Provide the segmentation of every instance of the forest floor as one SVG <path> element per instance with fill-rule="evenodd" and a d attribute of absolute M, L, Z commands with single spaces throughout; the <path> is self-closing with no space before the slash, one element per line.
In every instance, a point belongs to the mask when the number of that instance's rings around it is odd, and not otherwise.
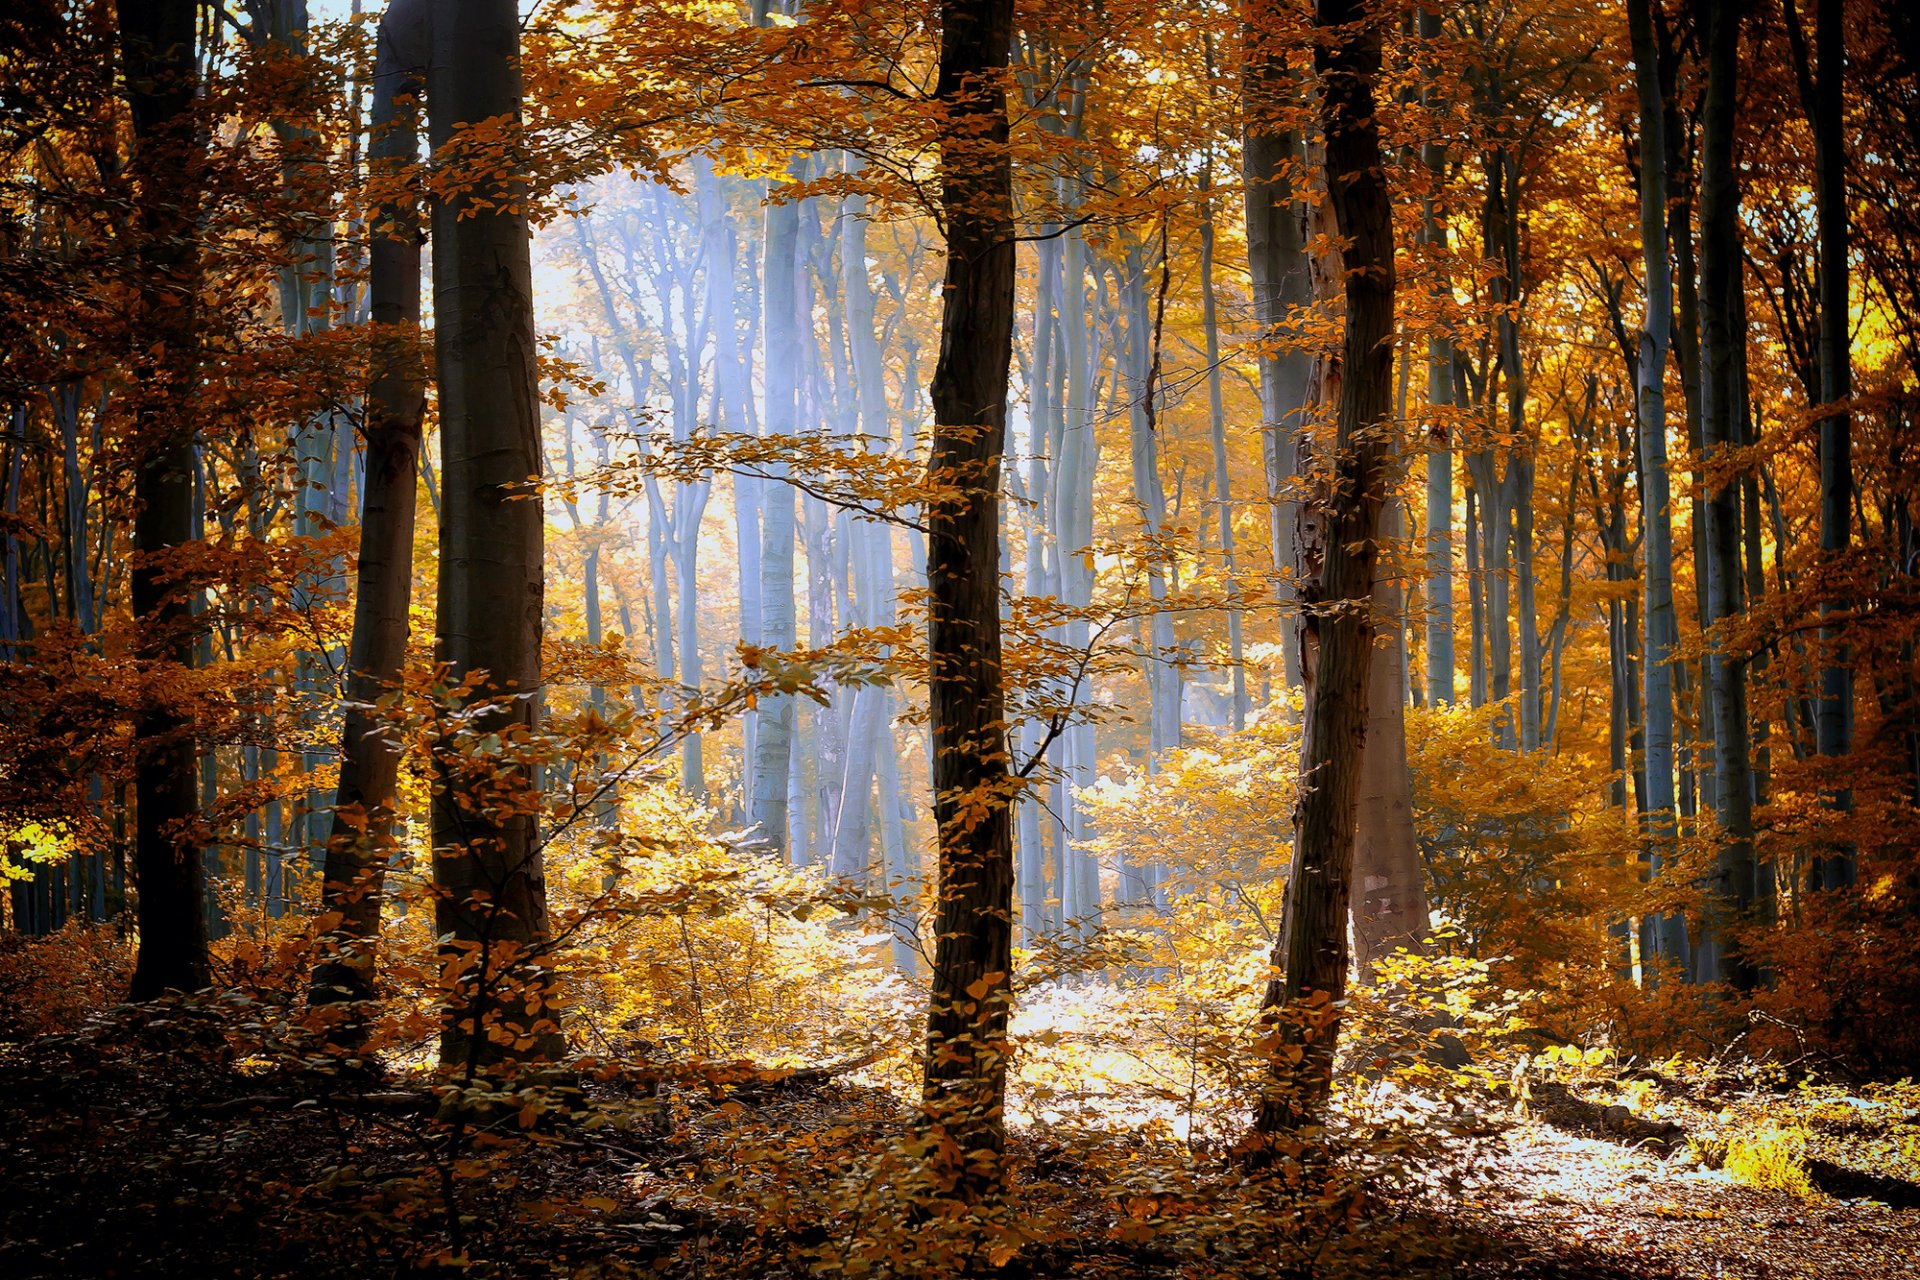
<path fill-rule="evenodd" d="M 1505 1152 L 1484 1169 L 1489 1184 L 1480 1198 L 1460 1203 L 1458 1221 L 1483 1233 L 1492 1248 L 1491 1272 L 1578 1280 L 1635 1277 L 1717 1280 L 1849 1280 L 1885 1277 L 1920 1277 L 1920 1209 L 1892 1207 L 1882 1202 L 1750 1187 L 1723 1170 L 1527 1120 L 1505 1135 Z"/>
<path fill-rule="evenodd" d="M 567 1122 L 451 1148 L 431 1093 L 402 1079 L 344 1087 L 223 1057 L 188 1018 L 0 1046 L 0 1277 L 331 1277 L 401 1275 L 775 1277 L 872 1273 L 876 1259 L 900 1274 L 956 1276 L 953 1267 L 903 1266 L 932 1230 L 921 1218 L 882 1222 L 906 1110 L 892 1092 L 839 1075 L 747 1075 L 678 1089 L 664 1113 L 648 1087 L 593 1085 L 593 1124 Z M 1279 1266 L 1261 1226 L 1248 1230 L 1245 1184 L 1208 1203 L 1193 1188 L 1220 1183 L 1218 1160 L 1179 1168 L 1134 1134 L 1087 1146 L 1037 1128 L 1016 1131 L 1022 1239 L 997 1275 L 1021 1278 L 1317 1276 L 1329 1280 L 1419 1276 L 1535 1280 L 1769 1280 L 1920 1276 L 1920 1117 L 1910 1085 L 1859 1091 L 1698 1081 L 1645 1072 L 1541 1078 L 1472 1159 L 1462 1191 L 1367 1198 L 1337 1248 L 1316 1247 Z"/>

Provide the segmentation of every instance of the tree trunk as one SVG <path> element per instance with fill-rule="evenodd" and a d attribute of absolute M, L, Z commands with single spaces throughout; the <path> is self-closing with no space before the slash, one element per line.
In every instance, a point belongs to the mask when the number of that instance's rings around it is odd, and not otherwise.
<path fill-rule="evenodd" d="M 1242 154 L 1247 249 L 1255 317 L 1261 340 L 1259 363 L 1263 446 L 1271 523 L 1271 551 L 1276 583 L 1296 562 L 1293 503 L 1289 493 L 1296 470 L 1300 415 L 1308 401 L 1313 355 L 1291 330 L 1292 311 L 1310 301 L 1302 212 L 1289 183 L 1300 159 L 1299 135 L 1288 116 L 1302 92 L 1287 64 L 1282 6 L 1269 0 L 1242 0 L 1243 69 L 1241 87 L 1243 121 Z M 1300 684 L 1300 657 L 1297 640 L 1290 627 L 1282 640 L 1284 678 L 1289 689 Z M 1291 599 L 1293 590 L 1281 587 L 1280 599 Z"/>
<path fill-rule="evenodd" d="M 1784 5 L 1805 111 L 1813 130 L 1815 149 L 1815 189 L 1819 246 L 1820 486 L 1820 535 L 1822 556 L 1831 561 L 1844 557 L 1850 548 L 1853 483 L 1851 460 L 1851 416 L 1845 405 L 1851 398 L 1849 231 L 1844 135 L 1845 22 L 1843 0 L 1816 0 L 1815 27 L 1817 66 L 1809 68 L 1800 22 L 1792 0 Z M 1832 762 L 1851 752 L 1853 732 L 1853 678 L 1844 629 L 1831 623 L 1821 626 L 1821 645 L 1825 658 L 1815 720 L 1816 750 Z M 1815 862 L 1811 879 L 1814 889 L 1837 890 L 1851 886 L 1856 875 L 1854 850 L 1843 845 Z M 1851 789 L 1840 782 L 1829 792 L 1829 804 L 1842 811 L 1852 809 Z M 1843 605 L 1827 600 L 1819 607 L 1823 621 Z"/>
<path fill-rule="evenodd" d="M 1274 1138 L 1320 1124 L 1328 1100 L 1348 962 L 1346 936 L 1356 812 L 1368 714 L 1374 619 L 1363 603 L 1374 589 L 1381 510 L 1390 478 L 1395 280 L 1391 217 L 1378 131 L 1375 86 L 1381 63 L 1381 17 L 1368 15 L 1356 0 L 1318 0 L 1315 56 L 1326 157 L 1328 207 L 1343 245 L 1345 312 L 1332 454 L 1313 470 L 1313 497 L 1301 504 L 1298 550 L 1303 606 L 1299 627 L 1307 697 L 1300 758 L 1301 795 L 1295 811 L 1295 854 L 1264 1007 L 1275 1021 L 1267 1040 L 1271 1080 L 1255 1116 L 1255 1161 L 1270 1160 Z"/>
<path fill-rule="evenodd" d="M 143 337 L 134 372 L 136 462 L 134 548 L 130 590 L 140 653 L 151 669 L 190 666 L 194 656 L 191 594 L 164 559 L 193 538 L 194 443 L 189 414 L 197 382 L 196 303 L 201 268 L 196 228 L 198 187 L 192 179 L 202 144 L 192 110 L 197 77 L 199 7 L 194 0 L 120 1 L 119 19 L 134 137 L 132 168 L 140 195 L 136 214 L 142 271 L 135 331 Z M 196 745 L 187 713 L 157 692 L 167 681 L 152 678 L 136 726 L 136 873 L 140 946 L 131 983 L 132 999 L 151 999 L 170 989 L 197 990 L 209 981 L 204 862 L 192 836 L 197 807 Z"/>
<path fill-rule="evenodd" d="M 1672 532 L 1666 433 L 1665 377 L 1672 333 L 1672 280 L 1668 253 L 1666 157 L 1664 106 L 1649 0 L 1627 0 L 1640 118 L 1641 227 L 1646 300 L 1637 361 L 1637 390 L 1645 554 L 1643 582 L 1643 698 L 1647 859 L 1649 875 L 1659 875 L 1675 839 L 1674 676 L 1678 640 L 1672 589 Z M 1684 967 L 1684 931 L 1676 918 L 1646 921 L 1642 944 L 1643 956 L 1660 955 Z"/>
<path fill-rule="evenodd" d="M 767 435 L 788 437 L 796 432 L 802 337 L 798 307 L 799 206 L 794 201 L 775 201 L 776 184 L 770 182 L 764 224 L 762 284 L 765 400 L 764 421 Z M 794 492 L 784 481 L 784 468 L 774 465 L 760 483 L 760 608 L 763 628 L 755 643 L 774 650 L 791 650 L 797 641 L 794 588 L 795 552 Z M 775 859 L 789 858 L 792 832 L 799 829 L 790 805 L 796 711 L 792 696 L 776 695 L 762 699 L 758 705 L 749 818 Z M 801 177 L 800 162 L 796 161 L 792 176 Z"/>
<path fill-rule="evenodd" d="M 1453 601 L 1453 457 L 1448 426 L 1436 426 L 1427 454 L 1426 497 L 1426 693 L 1433 706 L 1453 705 L 1456 697 L 1456 668 Z M 1451 409 L 1454 401 L 1453 343 L 1450 335 L 1442 333 L 1429 338 L 1427 360 L 1427 400 L 1431 410 Z M 1448 237 L 1435 191 L 1429 191 L 1422 201 L 1422 238 L 1436 253 L 1444 252 Z M 1422 145 L 1422 161 L 1436 190 L 1444 179 L 1447 161 L 1444 143 L 1430 142 Z M 1422 41 L 1437 42 L 1442 28 L 1439 10 L 1422 7 L 1417 14 L 1417 28 Z M 1422 85 L 1422 102 L 1431 99 L 1431 87 Z"/>
<path fill-rule="evenodd" d="M 1374 627 L 1388 629 L 1389 643 L 1374 646 L 1369 673 L 1368 719 L 1361 767 L 1353 868 L 1355 894 L 1352 913 L 1357 969 L 1361 982 L 1371 982 L 1375 961 L 1401 947 L 1422 952 L 1431 927 L 1412 810 L 1411 781 L 1406 754 L 1405 698 L 1407 661 L 1403 627 L 1404 593 L 1391 572 L 1377 573 L 1371 593 Z M 1382 514 L 1382 542 L 1400 537 L 1401 503 L 1390 498 Z"/>
<path fill-rule="evenodd" d="M 1224 571 L 1230 593 L 1237 600 L 1239 585 L 1223 392 L 1215 278 L 1215 232 L 1211 153 L 1202 171 L 1201 201 L 1200 252 L 1202 319 L 1207 367 L 1209 420 L 1217 530 L 1220 538 Z M 1246 683 L 1242 611 L 1231 603 L 1226 611 L 1232 706 L 1232 727 L 1237 731 L 1245 728 L 1249 707 Z"/>
<path fill-rule="evenodd" d="M 536 729 L 540 710 L 544 524 L 540 502 L 514 497 L 542 472 L 529 230 L 515 175 L 475 175 L 475 194 L 438 201 L 433 210 L 435 333 L 442 448 L 438 654 L 453 681 L 474 681 L 474 697 L 498 704 L 473 727 L 510 742 Z M 452 737 L 436 745 L 438 784 L 433 811 L 438 924 L 452 978 L 452 1011 L 441 1044 L 442 1064 L 471 1071 L 508 1060 L 552 1061 L 564 1052 L 546 948 L 548 923 L 542 852 L 526 792 L 535 785 L 529 767 L 505 757 L 464 753 Z M 433 0 L 428 90 L 435 153 L 442 152 L 465 122 L 520 117 L 519 22 L 514 0 Z"/>
<path fill-rule="evenodd" d="M 1734 327 L 1740 310 L 1734 292 L 1743 288 L 1734 140 L 1739 44 L 1739 10 L 1731 0 L 1713 0 L 1708 11 L 1708 65 L 1703 117 L 1701 208 L 1703 416 L 1704 466 L 1737 445 L 1745 370 Z M 1705 659 L 1713 689 L 1713 745 L 1716 805 L 1722 843 L 1713 882 L 1713 921 L 1701 941 L 1698 975 L 1704 982 L 1718 979 L 1723 958 L 1726 978 L 1739 990 L 1751 989 L 1756 977 L 1755 968 L 1729 949 L 1728 932 L 1758 905 L 1747 712 L 1747 660 L 1729 650 L 1725 634 L 1707 648 Z M 1706 495 L 1707 590 L 1712 624 L 1730 623 L 1743 612 L 1744 577 L 1737 477 L 1727 476 Z"/>
<path fill-rule="evenodd" d="M 311 997 L 315 1003 L 367 1001 L 374 993 L 374 951 L 380 930 L 384 871 L 391 848 L 395 793 L 402 744 L 384 729 L 371 704 L 399 687 L 403 674 L 412 591 L 417 472 L 426 394 L 425 371 L 421 363 L 421 233 L 419 208 L 409 199 L 380 209 L 374 223 L 392 228 L 370 244 L 369 279 L 374 361 L 367 402 L 366 450 L 357 584 L 337 798 L 325 856 L 321 911 L 338 915 L 329 955 L 316 966 Z M 417 137 L 410 111 L 399 100 L 421 97 L 428 54 L 427 0 L 392 0 L 378 30 L 368 162 L 379 170 L 398 171 L 416 161 Z M 351 1023 L 337 1037 L 344 1046 L 356 1043 L 362 1029 Z"/>
<path fill-rule="evenodd" d="M 931 386 L 934 414 L 931 475 L 958 492 L 928 510 L 929 689 L 939 876 L 923 1102 L 928 1118 L 958 1154 L 951 1171 L 956 1196 L 969 1201 L 992 1196 L 1000 1187 L 1011 987 L 1012 861 L 1000 622 L 998 498 L 1010 371 L 1015 283 L 1011 168 L 1004 82 L 1012 41 L 1012 0 L 944 0 L 941 11 L 941 48 L 937 94 L 948 115 L 940 152 L 941 198 L 949 235 L 939 361 Z"/>

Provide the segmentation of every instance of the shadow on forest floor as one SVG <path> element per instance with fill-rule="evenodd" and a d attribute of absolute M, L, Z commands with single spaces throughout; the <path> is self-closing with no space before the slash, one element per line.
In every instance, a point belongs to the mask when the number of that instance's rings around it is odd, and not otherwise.
<path fill-rule="evenodd" d="M 389 1086 L 332 1094 L 290 1077 L 263 1079 L 229 1063 L 189 1025 L 156 1023 L 146 1045 L 57 1036 L 0 1049 L 0 1277 L 348 1277 L 433 1274 L 756 1277 L 800 1275 L 832 1251 L 834 1233 L 871 1229 L 838 1208 L 832 1187 L 846 1151 L 878 1149 L 900 1132 L 901 1108 L 890 1093 L 817 1076 L 717 1097 L 682 1096 L 670 1127 L 645 1121 L 646 1091 L 598 1098 L 608 1128 L 561 1125 L 448 1153 L 428 1093 Z M 1527 1121 L 1512 1130 L 1466 1200 L 1369 1208 L 1358 1230 L 1270 1266 L 1254 1264 L 1256 1231 L 1223 1236 L 1224 1245 L 1169 1248 L 1149 1231 L 1129 1231 L 1121 1201 L 1072 1154 L 1021 1139 L 1023 1199 L 1052 1233 L 1014 1250 L 993 1274 L 1015 1277 L 1441 1276 L 1592 1280 L 1674 1276 L 1920 1276 L 1911 1254 L 1920 1212 L 1755 1190 L 1654 1151 Z"/>

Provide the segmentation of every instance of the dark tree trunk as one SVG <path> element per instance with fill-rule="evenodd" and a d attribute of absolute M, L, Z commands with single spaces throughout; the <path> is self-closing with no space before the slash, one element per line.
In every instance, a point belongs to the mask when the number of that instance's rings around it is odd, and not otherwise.
<path fill-rule="evenodd" d="M 192 110 L 197 75 L 199 4 L 192 0 L 121 1 L 119 12 L 126 83 L 134 130 L 133 169 L 140 196 L 136 213 L 143 280 L 138 301 L 142 323 L 135 371 L 136 507 L 131 593 L 142 659 L 153 666 L 189 666 L 194 656 L 191 594 L 165 558 L 193 539 L 195 454 L 189 415 L 197 375 L 194 333 L 200 265 L 196 237 L 196 183 L 190 179 L 200 145 Z M 141 943 L 130 990 L 134 999 L 150 999 L 170 989 L 194 990 L 208 983 L 204 861 L 194 839 L 198 783 L 192 726 L 182 709 L 149 692 L 137 723 L 135 870 Z"/>
<path fill-rule="evenodd" d="M 1332 454 L 1313 469 L 1311 497 L 1301 504 L 1298 562 L 1303 601 L 1300 625 L 1303 673 L 1309 673 L 1301 752 L 1301 794 L 1295 814 L 1295 858 L 1264 1006 L 1275 1019 L 1268 1042 L 1271 1080 L 1255 1116 L 1255 1160 L 1269 1158 L 1271 1138 L 1319 1123 L 1328 1099 L 1348 965 L 1346 932 L 1359 777 L 1368 718 L 1369 680 L 1375 624 L 1367 602 L 1373 589 L 1380 523 L 1392 456 L 1394 266 L 1391 216 L 1376 118 L 1375 84 L 1381 65 L 1381 18 L 1369 16 L 1358 0 L 1318 0 L 1317 23 L 1325 38 L 1314 49 L 1326 150 L 1327 203 L 1344 247 L 1345 333 L 1339 360 L 1336 429 Z"/>
<path fill-rule="evenodd" d="M 1822 554 L 1830 560 L 1844 556 L 1850 547 L 1853 488 L 1851 461 L 1851 416 L 1844 406 L 1851 397 L 1849 235 L 1844 138 L 1845 25 L 1843 0 L 1816 0 L 1815 35 L 1817 65 L 1810 70 L 1797 11 L 1789 0 L 1785 12 L 1804 104 L 1814 137 L 1819 269 L 1820 436 L 1820 533 Z M 1830 760 L 1851 753 L 1853 732 L 1853 677 L 1842 628 L 1825 624 L 1820 633 L 1825 659 L 1815 723 L 1817 751 Z M 1854 883 L 1855 861 L 1851 848 L 1840 848 L 1815 863 L 1813 888 L 1842 889 Z M 1850 788 L 1837 784 L 1829 798 L 1836 808 L 1851 808 Z M 1835 601 L 1820 606 L 1823 619 L 1837 608 Z"/>
<path fill-rule="evenodd" d="M 369 243 L 369 288 L 373 351 L 365 430 L 366 454 L 356 594 L 336 806 L 325 854 L 321 910 L 339 915 L 331 953 L 316 967 L 312 996 L 315 1003 L 358 1002 L 372 997 L 385 865 L 390 852 L 401 742 L 384 729 L 371 704 L 401 684 L 409 632 L 418 469 L 427 384 L 420 351 L 422 236 L 419 207 L 411 198 L 378 210 L 373 225 L 388 228 Z M 378 30 L 368 162 L 378 169 L 398 172 L 416 161 L 417 129 L 405 98 L 421 98 L 428 54 L 427 0 L 392 0 Z M 360 1034 L 359 1023 L 349 1023 L 338 1038 L 350 1046 Z"/>
<path fill-rule="evenodd" d="M 1006 1029 L 1011 999 L 1012 860 L 1000 621 L 998 497 L 1010 369 L 1015 281 L 1011 172 L 1004 78 L 1012 39 L 1012 0 L 946 0 L 941 9 L 942 41 L 937 94 L 947 113 L 940 172 L 948 245 L 939 362 L 930 388 L 934 409 L 931 473 L 956 496 L 930 504 L 928 542 L 930 707 L 939 879 L 923 1102 L 929 1119 L 957 1149 L 956 1194 L 967 1200 L 990 1194 L 1000 1185 L 1007 1058 Z"/>
<path fill-rule="evenodd" d="M 473 174 L 476 194 L 440 201 L 433 208 L 435 337 L 442 444 L 438 655 L 453 681 L 475 680 L 474 698 L 498 704 L 474 729 L 510 741 L 537 726 L 541 688 L 544 524 L 541 503 L 519 496 L 542 472 L 529 230 L 513 174 Z M 547 906 L 540 844 L 526 796 L 534 784 L 528 767 L 507 757 L 463 755 L 452 738 L 437 753 L 433 817 L 438 923 L 451 966 L 462 966 L 441 1048 L 443 1064 L 470 1070 L 506 1059 L 552 1060 L 563 1050 L 545 957 Z M 441 153 L 462 123 L 520 116 L 519 25 L 515 0 L 434 0 L 428 97 L 434 148 Z"/>
<path fill-rule="evenodd" d="M 1740 311 L 1734 293 L 1743 287 L 1734 146 L 1739 29 L 1738 8 L 1729 0 L 1714 0 L 1708 15 L 1708 77 L 1704 104 L 1701 200 L 1703 435 L 1707 463 L 1737 444 L 1744 369 L 1734 327 Z M 1710 646 L 1705 658 L 1712 687 L 1715 798 L 1722 841 L 1714 880 L 1716 919 L 1701 944 L 1698 977 L 1709 982 L 1723 975 L 1739 989 L 1753 985 L 1754 969 L 1728 953 L 1728 927 L 1757 906 L 1745 659 L 1726 650 Z M 1708 597 L 1711 623 L 1719 624 L 1737 617 L 1744 607 L 1738 479 L 1726 475 L 1705 497 Z"/>

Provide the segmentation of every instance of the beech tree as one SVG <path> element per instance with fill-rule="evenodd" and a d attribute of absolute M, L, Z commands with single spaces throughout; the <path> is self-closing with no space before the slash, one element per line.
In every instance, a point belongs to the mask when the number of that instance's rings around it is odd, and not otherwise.
<path fill-rule="evenodd" d="M 1319 123 L 1324 135 L 1328 212 L 1340 238 L 1344 309 L 1341 346 L 1326 375 L 1337 389 L 1332 449 L 1310 462 L 1311 497 L 1300 504 L 1296 551 L 1302 598 L 1299 632 L 1305 703 L 1300 760 L 1301 797 L 1295 812 L 1295 854 L 1264 1007 L 1273 1019 L 1265 1044 L 1273 1079 L 1254 1116 L 1255 1159 L 1269 1159 L 1272 1139 L 1320 1121 L 1329 1094 L 1349 960 L 1346 934 L 1361 759 L 1365 747 L 1375 624 L 1371 607 L 1382 510 L 1393 450 L 1393 232 L 1376 115 L 1376 84 L 1381 64 L 1381 18 L 1346 0 L 1319 0 L 1315 25 L 1325 35 L 1315 48 Z"/>
<path fill-rule="evenodd" d="M 132 605 L 151 675 L 135 731 L 140 755 L 136 784 L 136 857 L 141 945 L 132 981 L 133 998 L 150 999 L 170 989 L 195 991 L 208 980 L 205 870 L 193 825 L 200 802 L 194 729 L 170 685 L 170 669 L 193 665 L 192 600 L 177 554 L 193 537 L 195 459 L 191 407 L 200 364 L 195 327 L 200 276 L 194 183 L 179 176 L 194 171 L 202 140 L 193 105 L 198 74 L 199 5 L 192 0 L 120 4 L 122 56 L 135 138 L 133 159 L 140 197 L 136 217 L 143 280 L 138 305 L 146 346 L 134 359 L 138 450 Z"/>
<path fill-rule="evenodd" d="M 436 762 L 433 835 L 439 923 L 456 979 L 440 1056 L 447 1065 L 482 1066 L 504 1059 L 555 1060 L 564 1048 L 546 974 L 547 895 L 530 764 L 518 758 L 540 717 L 545 523 L 529 488 L 543 473 L 529 232 L 521 173 L 492 169 L 487 149 L 473 145 L 481 127 L 512 129 L 521 119 L 520 27 L 514 0 L 434 0 L 427 96 L 435 156 L 470 187 L 441 188 L 432 209 L 436 376 L 441 440 L 440 570 L 436 650 L 453 690 L 449 712 L 473 716 L 465 752 L 445 743 Z M 525 985 L 502 1005 L 499 990 L 508 978 Z"/>
<path fill-rule="evenodd" d="M 927 511 L 929 709 L 933 735 L 933 784 L 939 860 L 923 1106 L 939 1132 L 944 1160 L 953 1166 L 956 1192 L 969 1199 L 988 1194 L 1001 1180 L 1012 970 L 1013 863 L 999 587 L 999 494 L 1011 360 L 1015 277 L 1012 197 L 1005 82 L 1012 42 L 1012 0 L 945 0 L 940 11 L 940 201 L 946 224 L 947 248 L 939 359 L 931 385 L 934 420 L 930 474 L 953 491 Z"/>

